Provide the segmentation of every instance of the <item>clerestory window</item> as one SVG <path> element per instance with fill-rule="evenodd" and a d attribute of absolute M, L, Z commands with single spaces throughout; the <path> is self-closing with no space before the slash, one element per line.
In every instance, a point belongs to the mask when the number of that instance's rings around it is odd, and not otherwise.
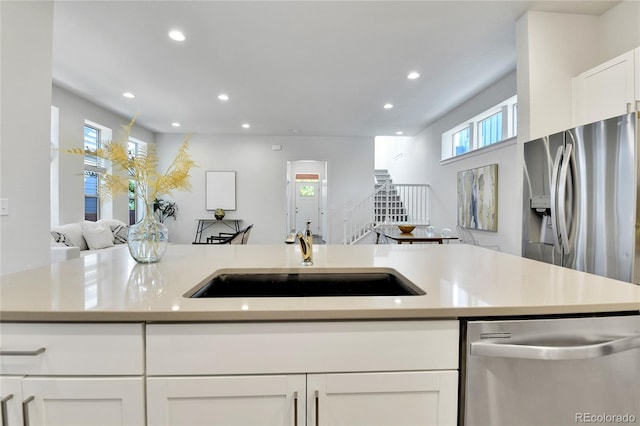
<path fill-rule="evenodd" d="M 514 96 L 459 125 L 447 131 L 442 134 L 442 142 L 441 161 L 454 157 L 504 141 L 517 135 L 517 95 Z"/>

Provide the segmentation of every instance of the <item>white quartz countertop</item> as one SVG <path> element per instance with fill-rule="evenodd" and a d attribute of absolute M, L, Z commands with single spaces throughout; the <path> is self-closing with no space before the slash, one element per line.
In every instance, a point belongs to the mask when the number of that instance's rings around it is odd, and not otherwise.
<path fill-rule="evenodd" d="M 223 269 L 301 269 L 299 246 L 283 245 L 170 245 L 162 262 L 148 265 L 138 264 L 131 258 L 125 245 L 61 263 L 0 277 L 0 321 L 138 321 L 161 322 L 190 321 L 239 321 L 322 320 L 419 318 L 430 319 L 495 316 L 564 314 L 630 311 L 640 311 L 640 286 L 616 281 L 478 247 L 460 244 L 430 245 L 318 245 L 313 247 L 313 270 L 393 268 L 425 291 L 424 296 L 229 298 L 186 299 L 185 294 Z"/>

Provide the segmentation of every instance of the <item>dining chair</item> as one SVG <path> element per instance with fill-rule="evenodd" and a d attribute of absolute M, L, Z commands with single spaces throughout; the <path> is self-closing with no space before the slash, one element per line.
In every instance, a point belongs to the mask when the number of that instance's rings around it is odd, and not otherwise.
<path fill-rule="evenodd" d="M 218 236 L 208 237 L 207 242 L 211 244 L 247 244 L 253 225 L 253 223 L 245 228 L 236 232 L 232 233 L 224 232 L 219 232 Z M 209 239 L 213 240 L 213 242 L 209 242 Z"/>
<path fill-rule="evenodd" d="M 466 228 L 460 225 L 457 225 L 458 238 L 460 243 L 474 245 L 481 247 L 489 248 L 495 250 L 500 251 L 500 245 L 484 245 L 480 244 L 473 234 Z"/>
<path fill-rule="evenodd" d="M 376 227 L 372 227 L 371 230 L 375 235 L 375 244 L 387 244 L 388 242 L 387 236 L 386 236 L 382 230 L 382 229 Z"/>
<path fill-rule="evenodd" d="M 229 240 L 228 244 L 236 245 L 240 245 L 243 244 L 243 239 L 245 231 L 243 230 L 241 230 Z"/>
<path fill-rule="evenodd" d="M 242 240 L 242 245 L 247 244 L 251 231 L 253 227 L 253 224 L 251 224 L 244 230 Z"/>
<path fill-rule="evenodd" d="M 243 231 L 239 231 L 232 234 L 230 233 L 222 235 L 214 236 L 210 236 L 206 238 L 207 244 L 241 244 L 243 235 Z M 224 233 L 219 233 L 222 234 Z"/>

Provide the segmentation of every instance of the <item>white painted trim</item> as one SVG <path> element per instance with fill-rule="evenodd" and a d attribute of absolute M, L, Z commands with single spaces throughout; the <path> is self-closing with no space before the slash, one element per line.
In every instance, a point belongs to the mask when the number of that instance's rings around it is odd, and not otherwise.
<path fill-rule="evenodd" d="M 440 165 L 444 165 L 467 159 L 473 157 L 490 152 L 508 147 L 517 144 L 517 135 L 512 137 L 485 147 L 479 148 L 460 155 L 448 158 L 440 161 Z"/>

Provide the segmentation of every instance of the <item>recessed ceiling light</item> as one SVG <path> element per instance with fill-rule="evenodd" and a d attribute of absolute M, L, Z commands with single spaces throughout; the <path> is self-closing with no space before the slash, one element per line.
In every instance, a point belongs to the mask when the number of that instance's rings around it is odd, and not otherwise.
<path fill-rule="evenodd" d="M 169 32 L 169 37 L 174 40 L 177 41 L 182 41 L 186 40 L 186 38 L 184 34 L 181 31 L 177 30 L 173 30 Z"/>
<path fill-rule="evenodd" d="M 402 131 L 398 131 L 397 130 L 396 135 L 402 135 L 405 133 Z"/>
<path fill-rule="evenodd" d="M 129 92 L 124 92 L 123 95 L 125 97 L 131 99 L 135 98 L 135 95 L 133 93 Z"/>
<path fill-rule="evenodd" d="M 227 101 L 229 100 L 229 96 L 226 94 L 220 94 L 219 96 L 218 94 L 218 99 L 222 101 Z"/>
<path fill-rule="evenodd" d="M 386 109 L 391 109 L 395 106 L 394 105 L 390 103 L 385 103 L 387 104 L 384 104 L 383 108 Z"/>
<path fill-rule="evenodd" d="M 420 75 L 419 73 L 414 71 L 415 72 L 410 72 L 407 77 L 409 79 L 416 79 L 420 77 Z"/>
<path fill-rule="evenodd" d="M 174 127 L 179 127 L 182 125 L 178 122 L 173 122 L 170 124 Z"/>
<path fill-rule="evenodd" d="M 246 123 L 243 123 L 242 125 L 242 129 L 243 128 L 247 129 L 250 128 L 250 124 Z"/>

